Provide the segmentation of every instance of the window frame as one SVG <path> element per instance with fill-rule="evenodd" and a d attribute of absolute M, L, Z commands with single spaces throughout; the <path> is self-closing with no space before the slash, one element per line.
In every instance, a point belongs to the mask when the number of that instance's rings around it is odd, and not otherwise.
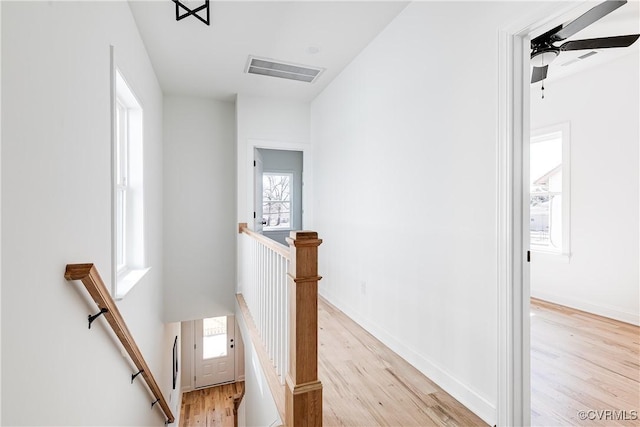
<path fill-rule="evenodd" d="M 562 197 L 561 205 L 562 209 L 561 219 L 562 229 L 560 248 L 553 248 L 535 244 L 530 241 L 530 249 L 534 252 L 555 255 L 559 255 L 569 258 L 571 254 L 570 248 L 571 240 L 571 209 L 571 144 L 570 121 L 530 130 L 530 145 L 555 139 L 560 135 L 561 141 L 562 161 L 561 165 L 562 179 L 562 189 L 560 193 Z M 530 186 L 528 190 L 529 194 L 528 199 L 530 204 L 532 192 Z M 559 192 L 548 191 L 549 194 L 556 194 Z"/>
<path fill-rule="evenodd" d="M 150 271 L 146 261 L 145 246 L 144 197 L 143 166 L 143 107 L 118 67 L 112 62 L 112 95 L 111 99 L 112 115 L 112 280 L 111 292 L 115 299 L 121 299 Z"/>
<path fill-rule="evenodd" d="M 115 202 L 116 208 L 115 214 L 116 232 L 115 240 L 116 244 L 116 274 L 121 275 L 126 268 L 126 247 L 125 243 L 126 235 L 126 212 L 128 165 L 128 114 L 127 109 L 118 96 L 116 96 L 115 107 L 116 114 L 115 147 L 115 184 L 116 198 Z M 119 218 L 123 219 L 122 227 L 118 227 Z M 120 198 L 122 206 L 120 209 Z"/>
<path fill-rule="evenodd" d="M 289 200 L 285 201 L 279 200 L 280 203 L 289 203 L 289 221 L 287 227 L 274 227 L 266 225 L 263 226 L 263 231 L 268 232 L 285 231 L 289 231 L 293 230 L 294 215 L 293 208 L 294 196 L 293 191 L 294 171 L 275 171 L 271 170 L 269 171 L 263 171 L 263 194 L 261 199 L 263 206 L 263 219 L 266 214 L 264 210 L 265 199 L 264 196 L 264 177 L 269 175 L 276 176 L 287 176 L 289 179 Z"/>

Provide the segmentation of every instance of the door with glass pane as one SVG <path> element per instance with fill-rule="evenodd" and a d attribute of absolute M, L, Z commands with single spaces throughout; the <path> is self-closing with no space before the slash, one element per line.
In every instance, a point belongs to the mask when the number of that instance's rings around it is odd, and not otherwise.
<path fill-rule="evenodd" d="M 200 388 L 235 380 L 234 349 L 235 345 L 234 338 L 234 316 L 222 316 L 194 321 L 195 345 L 195 387 Z"/>

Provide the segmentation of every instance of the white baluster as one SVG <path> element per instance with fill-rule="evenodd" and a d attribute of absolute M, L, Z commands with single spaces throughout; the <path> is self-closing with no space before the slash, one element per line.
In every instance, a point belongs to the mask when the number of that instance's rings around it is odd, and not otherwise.
<path fill-rule="evenodd" d="M 288 288 L 285 292 L 284 304 L 286 308 L 284 311 L 284 328 L 285 338 L 284 365 L 284 371 L 288 373 L 289 367 L 289 331 L 290 327 L 289 308 L 290 303 L 289 298 Z M 289 268 L 289 259 L 286 262 L 286 272 Z M 288 285 L 285 281 L 285 287 Z"/>
<path fill-rule="evenodd" d="M 266 342 L 267 352 L 272 359 L 271 350 L 272 345 L 271 342 L 271 325 L 272 321 L 271 304 L 271 289 L 273 269 L 272 258 L 273 260 L 273 253 L 269 248 L 268 257 L 268 263 L 267 280 L 266 287 L 267 297 L 266 301 L 268 309 L 267 308 L 266 329 Z"/>
<path fill-rule="evenodd" d="M 274 320 L 274 340 L 273 344 L 274 348 L 274 364 L 278 370 L 279 368 L 279 331 L 280 323 L 279 319 L 280 299 L 280 294 L 278 284 L 280 277 L 281 273 L 280 266 L 281 255 L 277 254 L 274 265 L 276 272 L 274 279 L 274 314 L 273 312 Z"/>
<path fill-rule="evenodd" d="M 266 248 L 263 246 L 261 246 L 261 263 L 260 286 L 260 334 L 263 341 L 265 335 L 264 326 L 266 314 L 265 311 L 265 286 L 266 264 L 265 260 L 266 256 Z"/>
<path fill-rule="evenodd" d="M 275 294 L 274 290 L 275 278 L 277 277 L 276 262 L 278 255 L 274 252 L 272 252 L 271 261 L 271 272 L 270 295 L 270 349 L 269 353 L 272 361 L 275 361 L 274 329 L 276 324 L 275 313 Z"/>

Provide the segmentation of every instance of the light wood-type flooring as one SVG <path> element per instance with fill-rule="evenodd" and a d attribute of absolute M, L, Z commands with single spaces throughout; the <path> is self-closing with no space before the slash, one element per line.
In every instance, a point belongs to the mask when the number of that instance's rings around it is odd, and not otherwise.
<path fill-rule="evenodd" d="M 318 306 L 319 312 L 319 377 L 323 384 L 323 426 L 396 426 L 400 427 L 421 426 L 487 426 L 482 420 L 450 396 L 408 363 L 338 310 L 320 297 Z M 233 426 L 233 395 L 238 393 L 223 386 L 183 394 L 180 426 Z"/>
<path fill-rule="evenodd" d="M 238 404 L 244 393 L 244 382 L 235 382 L 237 383 L 228 384 L 207 388 L 184 393 L 182 397 L 180 423 L 180 427 L 191 427 L 195 426 L 208 427 L 234 427 L 235 419 L 234 404 Z"/>
<path fill-rule="evenodd" d="M 319 299 L 319 377 L 323 385 L 323 426 L 330 426 L 479 426 L 488 425 L 404 360 L 359 326 L 343 313 L 322 299 Z"/>
<path fill-rule="evenodd" d="M 535 299 L 531 300 L 531 378 L 532 426 L 640 426 L 640 420 L 634 419 L 634 413 L 640 416 L 640 328 L 632 325 Z M 587 420 L 580 420 L 580 411 L 611 411 L 607 412 L 586 412 Z M 597 417 L 605 418 L 600 420 L 590 420 Z M 618 417 L 628 419 L 618 421 Z"/>

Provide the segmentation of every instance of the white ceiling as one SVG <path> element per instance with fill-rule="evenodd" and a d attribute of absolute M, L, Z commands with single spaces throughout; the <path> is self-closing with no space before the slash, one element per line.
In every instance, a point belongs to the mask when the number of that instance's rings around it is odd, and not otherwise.
<path fill-rule="evenodd" d="M 176 22 L 174 3 L 169 0 L 142 1 L 130 0 L 131 9 L 162 88 L 166 94 L 200 96 L 231 101 L 237 92 L 259 96 L 280 97 L 309 101 L 319 94 L 334 77 L 406 6 L 407 2 L 392 1 L 384 2 L 378 1 L 332 2 L 322 1 L 288 2 L 262 1 L 250 2 L 240 1 L 210 2 L 211 25 L 207 26 L 192 16 Z M 249 54 L 297 64 L 322 67 L 326 69 L 314 84 L 243 73 Z M 204 4 L 204 0 L 186 0 L 185 4 L 194 7 Z M 320 49 L 319 53 L 311 54 L 306 51 L 311 47 Z"/>
<path fill-rule="evenodd" d="M 640 34 L 640 0 L 632 0 L 566 40 L 568 41 L 613 36 L 635 34 Z M 596 54 L 567 65 L 562 65 L 590 52 L 590 50 L 570 51 L 562 52 L 549 66 L 547 80 L 552 81 L 567 77 L 573 74 L 616 59 L 620 57 L 631 53 L 640 51 L 640 39 L 631 46 L 627 48 L 598 49 Z M 581 13 L 602 2 L 603 1 L 590 2 L 583 7 L 581 11 L 566 16 L 564 22 L 569 22 L 581 15 Z M 541 83 L 532 86 L 540 87 Z"/>

